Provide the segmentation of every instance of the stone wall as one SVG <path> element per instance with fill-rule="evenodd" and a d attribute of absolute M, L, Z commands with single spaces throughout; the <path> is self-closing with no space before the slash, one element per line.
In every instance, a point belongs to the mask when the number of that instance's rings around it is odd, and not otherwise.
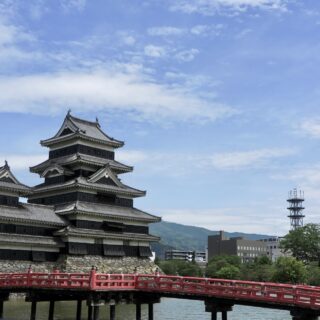
<path fill-rule="evenodd" d="M 155 273 L 157 266 L 147 258 L 126 257 L 120 258 L 112 258 L 100 256 L 91 256 L 61 256 L 57 262 L 39 262 L 23 261 L 1 260 L 0 263 L 0 272 L 26 272 L 31 264 L 32 272 L 50 272 L 56 268 L 63 272 L 87 272 L 91 270 L 92 266 L 98 267 L 98 272 L 105 273 L 132 273 L 136 272 L 142 274 L 146 274 Z"/>

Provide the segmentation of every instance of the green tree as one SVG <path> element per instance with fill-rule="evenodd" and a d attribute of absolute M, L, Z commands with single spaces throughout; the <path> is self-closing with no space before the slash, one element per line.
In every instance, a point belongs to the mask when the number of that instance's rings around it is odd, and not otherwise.
<path fill-rule="evenodd" d="M 291 252 L 294 257 L 305 262 L 311 262 L 316 261 L 320 267 L 320 226 L 315 224 L 308 224 L 304 226 L 291 231 L 287 234 L 281 242 L 281 247 L 284 252 Z"/>
<path fill-rule="evenodd" d="M 237 267 L 233 265 L 223 266 L 217 273 L 216 271 L 216 275 L 218 278 L 225 279 L 239 279 L 240 273 L 240 269 Z"/>
<path fill-rule="evenodd" d="M 275 268 L 272 280 L 276 282 L 287 283 L 291 283 L 295 284 L 300 283 L 305 283 L 305 282 L 307 278 L 307 274 L 305 266 L 302 261 L 299 261 L 293 257 L 280 257 L 275 263 Z"/>
<path fill-rule="evenodd" d="M 221 274 L 219 274 L 219 271 L 223 268 L 232 266 L 238 268 L 239 272 L 240 272 L 241 261 L 239 257 L 238 256 L 226 255 L 218 255 L 220 256 L 216 256 L 211 259 L 210 260 L 206 269 L 206 276 L 209 277 L 215 278 L 216 277 L 221 277 Z"/>
<path fill-rule="evenodd" d="M 170 275 L 191 276 L 197 277 L 202 276 L 202 272 L 200 267 L 194 262 L 183 261 L 175 260 L 171 260 L 167 261 L 162 261 L 159 265 L 159 266 L 165 274 Z"/>
<path fill-rule="evenodd" d="M 307 283 L 310 285 L 316 286 L 320 286 L 320 267 L 311 265 L 307 266 Z"/>

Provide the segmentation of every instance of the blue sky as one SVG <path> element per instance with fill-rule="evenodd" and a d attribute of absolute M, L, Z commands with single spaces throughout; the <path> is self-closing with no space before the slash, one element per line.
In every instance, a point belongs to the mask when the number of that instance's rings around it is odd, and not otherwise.
<path fill-rule="evenodd" d="M 117 155 L 117 159 L 135 167 L 135 172 L 121 176 L 124 182 L 147 191 L 147 196 L 136 201 L 137 207 L 161 216 L 166 220 L 205 227 L 217 230 L 254 232 L 284 235 L 289 229 L 286 207 L 287 192 L 294 187 L 303 188 L 306 199 L 306 222 L 320 222 L 320 110 L 319 106 L 320 90 L 320 3 L 316 1 L 280 0 L 85 0 L 14 0 L 1 0 L 0 5 L 0 160 L 8 159 L 17 177 L 26 184 L 35 185 L 40 178 L 28 172 L 28 167 L 46 159 L 47 150 L 39 146 L 39 141 L 53 135 L 59 128 L 68 109 L 72 109 L 72 115 L 94 120 L 97 115 L 104 130 L 116 138 L 127 142 Z"/>

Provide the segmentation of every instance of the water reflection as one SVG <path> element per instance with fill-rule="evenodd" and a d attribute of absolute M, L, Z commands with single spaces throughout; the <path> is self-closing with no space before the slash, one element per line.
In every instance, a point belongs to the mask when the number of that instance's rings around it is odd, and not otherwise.
<path fill-rule="evenodd" d="M 154 308 L 154 320 L 210 320 L 210 314 L 205 312 L 204 302 L 199 301 L 172 299 L 163 298 L 160 304 L 156 304 Z M 291 320 L 289 312 L 276 310 L 257 308 L 239 306 L 235 306 L 233 311 L 228 314 L 228 320 Z M 5 303 L 4 310 L 4 319 L 9 320 L 29 320 L 30 316 L 30 310 L 31 304 L 26 302 L 22 299 L 13 299 Z M 55 320 L 74 320 L 76 313 L 76 302 L 57 302 L 55 306 Z M 116 307 L 116 320 L 135 320 L 135 309 L 134 305 L 120 305 Z M 42 302 L 37 304 L 37 320 L 48 320 L 48 315 L 49 303 Z M 101 307 L 100 320 L 109 320 L 109 311 L 108 307 Z M 82 311 L 82 320 L 87 320 L 87 308 L 83 302 Z M 147 320 L 147 306 L 142 305 L 142 319 Z"/>

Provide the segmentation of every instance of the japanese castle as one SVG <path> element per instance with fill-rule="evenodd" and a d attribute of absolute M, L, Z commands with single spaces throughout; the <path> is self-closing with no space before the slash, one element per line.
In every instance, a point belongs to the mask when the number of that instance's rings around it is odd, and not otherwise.
<path fill-rule="evenodd" d="M 122 183 L 119 177 L 122 174 L 133 171 L 133 167 L 128 166 L 115 160 L 115 149 L 124 146 L 123 142 L 110 137 L 103 132 L 98 121 L 93 122 L 73 117 L 69 111 L 62 125 L 56 135 L 49 139 L 41 141 L 41 145 L 49 148 L 49 156 L 47 160 L 30 168 L 30 172 L 38 174 L 44 179 L 43 183 L 33 187 L 29 187 L 19 182 L 11 171 L 7 162 L 0 169 L 0 261 L 7 260 L 42 262 L 54 262 L 62 257 L 75 256 L 82 257 L 94 256 L 116 258 L 134 257 L 140 259 L 147 259 L 151 255 L 150 242 L 156 242 L 160 239 L 149 234 L 148 224 L 160 221 L 160 218 L 137 209 L 133 205 L 133 198 L 144 196 L 146 192 L 128 186 Z M 19 197 L 27 197 L 27 202 L 19 202 Z"/>

